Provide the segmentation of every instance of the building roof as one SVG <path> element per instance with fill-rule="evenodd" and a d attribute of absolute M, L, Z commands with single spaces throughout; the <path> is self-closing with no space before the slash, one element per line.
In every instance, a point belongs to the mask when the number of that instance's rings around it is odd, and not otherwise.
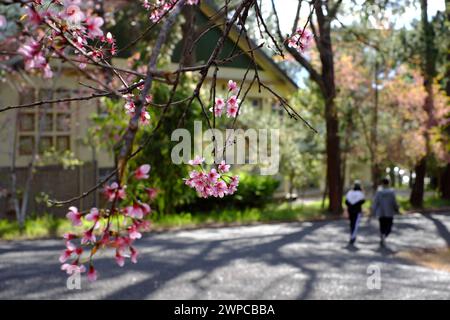
<path fill-rule="evenodd" d="M 217 27 L 210 30 L 205 34 L 201 40 L 197 42 L 197 61 L 208 60 L 210 52 L 214 46 L 223 29 L 225 20 L 223 15 L 217 15 L 218 11 L 215 5 L 209 1 L 202 1 L 200 6 L 200 13 L 199 18 L 206 21 L 215 16 Z M 233 25 L 228 37 L 230 41 L 225 43 L 223 53 L 230 53 L 234 47 L 236 42 L 239 49 L 245 53 L 239 56 L 232 62 L 226 64 L 225 67 L 232 67 L 246 69 L 251 61 L 251 55 L 248 51 L 252 48 L 259 46 L 250 38 L 250 46 L 245 38 L 239 36 L 240 31 L 236 25 Z M 258 49 L 253 51 L 256 62 L 258 68 L 268 72 L 272 74 L 289 88 L 290 91 L 296 91 L 299 87 L 290 76 L 262 49 Z M 181 42 L 174 52 L 173 61 L 179 61 L 179 56 L 181 53 Z M 224 58 L 228 54 L 223 54 L 218 58 Z"/>
<path fill-rule="evenodd" d="M 299 88 L 297 84 L 293 80 L 267 53 L 260 49 L 253 52 L 257 64 L 264 70 L 274 73 L 280 80 L 284 82 L 291 87 L 290 89 L 294 91 Z M 229 37 L 235 44 L 238 40 L 238 45 L 240 49 L 244 51 L 249 56 L 251 54 L 247 52 L 252 48 L 256 48 L 257 44 L 251 39 L 249 39 L 250 44 L 251 48 L 248 45 L 247 41 L 239 41 L 240 39 L 239 35 L 241 31 L 234 25 L 233 25 L 229 35 Z M 211 17 L 217 14 L 217 10 L 218 11 L 212 1 L 202 1 L 200 7 L 201 12 L 208 17 Z M 218 20 L 221 28 L 225 25 L 220 23 L 225 21 L 222 15 Z"/>

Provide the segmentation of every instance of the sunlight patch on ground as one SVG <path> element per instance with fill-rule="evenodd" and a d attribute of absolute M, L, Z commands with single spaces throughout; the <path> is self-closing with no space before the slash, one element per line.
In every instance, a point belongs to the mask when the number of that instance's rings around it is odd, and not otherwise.
<path fill-rule="evenodd" d="M 445 271 L 450 272 L 450 246 L 445 248 L 425 249 L 407 251 L 399 252 L 397 257 L 403 258 L 410 261 L 422 266 L 428 267 L 433 269 Z"/>

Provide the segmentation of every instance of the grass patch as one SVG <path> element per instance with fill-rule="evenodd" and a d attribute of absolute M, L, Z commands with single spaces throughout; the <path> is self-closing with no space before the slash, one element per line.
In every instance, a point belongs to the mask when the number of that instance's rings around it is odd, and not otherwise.
<path fill-rule="evenodd" d="M 233 209 L 228 209 L 217 211 L 193 213 L 184 213 L 160 216 L 155 217 L 153 223 L 156 228 L 165 228 L 206 225 L 217 224 L 242 224 L 258 222 L 293 221 L 299 221 L 323 217 L 324 213 L 321 208 L 321 200 L 313 203 L 305 205 L 292 205 L 287 203 L 279 204 L 269 204 L 266 208 L 260 209 L 255 208 L 239 210 Z"/>
<path fill-rule="evenodd" d="M 425 197 L 423 205 L 425 209 L 437 208 L 450 207 L 450 200 L 443 199 L 435 196 Z M 403 197 L 399 196 L 398 199 L 399 206 L 405 211 L 412 210 L 413 208 L 410 203 L 409 201 L 409 197 Z"/>
<path fill-rule="evenodd" d="M 51 215 L 44 215 L 40 217 L 30 218 L 26 219 L 23 230 L 21 231 L 17 222 L 4 219 L 0 221 L 0 239 L 6 240 L 29 239 L 44 238 L 62 236 L 66 232 L 71 231 L 71 222 L 64 218 L 57 218 Z"/>

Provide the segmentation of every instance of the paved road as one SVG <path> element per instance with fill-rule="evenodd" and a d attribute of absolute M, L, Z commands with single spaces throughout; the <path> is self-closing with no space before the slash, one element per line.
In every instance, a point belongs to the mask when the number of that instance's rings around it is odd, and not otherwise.
<path fill-rule="evenodd" d="M 82 277 L 82 290 L 66 290 L 66 276 L 59 269 L 58 256 L 62 246 L 60 240 L 28 241 L 0 243 L 0 298 L 59 299 L 239 299 L 368 299 L 450 299 L 450 273 L 418 266 L 394 256 L 395 252 L 415 248 L 443 247 L 450 244 L 450 215 L 435 214 L 426 216 L 416 214 L 398 218 L 387 251 L 379 248 L 375 221 L 363 221 L 357 251 L 346 248 L 347 221 L 291 223 L 173 232 L 149 235 L 139 242 L 141 254 L 139 263 L 135 266 L 129 263 L 122 269 L 116 266 L 114 260 L 105 253 L 98 259 L 97 266 L 101 272 L 99 280 L 91 285 Z M 381 271 L 381 290 L 368 290 L 367 285 L 367 269 L 369 265 L 377 265 Z"/>

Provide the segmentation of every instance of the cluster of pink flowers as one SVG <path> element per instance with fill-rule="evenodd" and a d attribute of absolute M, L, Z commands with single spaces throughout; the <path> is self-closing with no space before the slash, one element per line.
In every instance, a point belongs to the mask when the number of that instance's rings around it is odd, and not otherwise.
<path fill-rule="evenodd" d="M 214 113 L 216 117 L 221 117 L 226 108 L 226 116 L 229 118 L 235 118 L 239 110 L 240 99 L 236 98 L 239 91 L 239 88 L 236 83 L 230 79 L 227 85 L 228 89 L 227 97 L 225 99 L 221 97 L 216 97 L 214 107 L 210 107 L 210 111 Z"/>
<path fill-rule="evenodd" d="M 136 110 L 135 102 L 137 98 L 134 94 L 127 94 L 122 97 L 124 98 L 126 102 L 124 106 L 125 112 L 132 117 L 134 117 Z M 147 95 L 145 99 L 145 101 L 147 105 L 144 105 L 141 110 L 140 119 L 140 123 L 143 125 L 148 125 L 150 122 L 150 115 L 148 111 L 147 110 L 147 106 L 151 103 L 153 99 L 152 95 Z M 143 88 L 142 86 L 137 89 L 142 90 Z"/>
<path fill-rule="evenodd" d="M 287 39 L 289 47 L 293 48 L 298 51 L 298 52 L 303 53 L 309 48 L 312 42 L 313 38 L 313 37 L 312 33 L 305 29 L 297 29 L 295 33 L 290 37 Z"/>
<path fill-rule="evenodd" d="M 171 10 L 172 10 L 179 0 L 157 0 L 152 3 L 152 1 L 147 0 L 143 0 L 143 7 L 150 12 L 150 20 L 155 23 L 159 21 L 165 14 Z M 200 0 L 186 0 L 184 4 L 191 5 L 197 5 L 199 1 Z"/>
<path fill-rule="evenodd" d="M 35 0 L 26 4 L 26 18 L 25 22 L 28 30 L 27 38 L 24 44 L 19 48 L 18 53 L 24 57 L 26 69 L 41 71 L 44 77 L 49 78 L 53 76 L 48 60 L 53 51 L 64 52 L 65 47 L 72 47 L 80 63 L 81 68 L 85 67 L 85 63 L 90 59 L 96 61 L 110 55 L 115 55 L 117 50 L 114 38 L 111 33 L 104 34 L 102 27 L 104 23 L 103 18 L 91 14 L 91 12 L 81 0 Z"/>
<path fill-rule="evenodd" d="M 4 15 L 0 15 L 0 29 L 5 29 L 7 26 L 7 22 L 8 24 L 6 17 Z"/>
<path fill-rule="evenodd" d="M 198 166 L 202 169 L 200 171 L 192 170 L 189 174 L 189 178 L 184 179 L 186 185 L 196 190 L 199 195 L 204 198 L 211 197 L 209 196 L 222 198 L 226 195 L 231 195 L 236 193 L 239 182 L 239 176 L 229 176 L 224 174 L 229 172 L 230 166 L 223 161 L 215 168 L 213 168 L 208 171 L 204 170 L 203 165 L 205 159 L 198 156 L 193 160 L 189 160 L 189 164 L 193 166 Z"/>
<path fill-rule="evenodd" d="M 45 57 L 41 44 L 32 38 L 28 38 L 26 43 L 21 46 L 18 50 L 18 53 L 22 55 L 24 58 L 25 65 L 25 69 L 28 71 L 35 69 L 42 70 L 44 78 L 50 78 L 54 75 L 47 60 Z"/>
<path fill-rule="evenodd" d="M 59 259 L 62 264 L 61 269 L 70 275 L 75 272 L 82 273 L 87 272 L 88 280 L 93 281 L 97 280 L 97 272 L 93 264 L 93 257 L 99 249 L 108 247 L 115 249 L 115 262 L 122 267 L 125 263 L 125 258 L 129 257 L 132 263 L 137 263 L 138 251 L 133 245 L 135 240 L 142 237 L 141 232 L 149 230 L 150 224 L 145 218 L 152 212 L 149 204 L 141 201 L 146 198 L 148 203 L 156 197 L 156 190 L 152 188 L 145 188 L 144 196 L 136 197 L 137 189 L 127 192 L 127 188 L 115 182 L 104 188 L 104 195 L 107 201 L 111 203 L 111 209 L 102 209 L 92 208 L 87 212 L 81 212 L 75 207 L 71 206 L 66 216 L 71 221 L 73 226 L 85 228 L 79 235 L 71 233 L 65 234 L 64 238 L 66 247 Z M 144 164 L 137 168 L 129 178 L 138 182 L 149 178 L 150 165 Z M 84 263 L 89 263 L 89 270 L 85 267 Z M 90 252 L 87 256 L 82 255 L 86 251 Z"/>

